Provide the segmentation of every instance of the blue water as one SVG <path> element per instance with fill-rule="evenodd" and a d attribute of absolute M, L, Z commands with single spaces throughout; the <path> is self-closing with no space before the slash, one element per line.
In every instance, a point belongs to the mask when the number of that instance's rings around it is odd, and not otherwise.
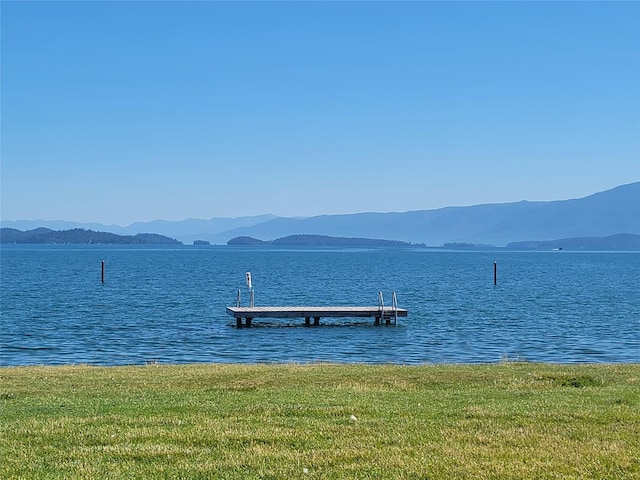
<path fill-rule="evenodd" d="M 585 362 L 639 363 L 640 359 L 640 253 L 580 252 L 442 251 L 427 249 L 286 249 L 231 247 L 29 246 L 12 244 L 1 248 L 0 365 L 67 364 L 123 365 L 127 364 L 215 362 L 342 362 L 415 364 L 428 363 L 489 363 L 511 360 L 570 363 Z M 256 305 L 377 305 L 378 291 L 382 291 L 388 305 L 393 291 L 397 292 L 399 306 L 410 312 L 397 326 L 374 326 L 370 319 L 322 319 L 321 327 L 305 327 L 303 319 L 255 319 L 252 329 L 235 329 L 235 320 L 224 310 L 235 303 L 239 288 L 243 295 L 243 306 L 248 304 L 244 273 L 252 272 Z M 498 263 L 498 284 L 493 283 L 493 263 Z M 101 262 L 105 261 L 105 283 L 101 283 Z"/>

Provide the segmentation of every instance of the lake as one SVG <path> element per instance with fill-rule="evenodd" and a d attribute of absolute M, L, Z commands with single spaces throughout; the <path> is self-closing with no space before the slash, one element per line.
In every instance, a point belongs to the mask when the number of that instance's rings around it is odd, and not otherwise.
<path fill-rule="evenodd" d="M 512 361 L 575 363 L 640 363 L 640 252 L 516 252 L 508 250 L 449 251 L 423 248 L 341 249 L 205 246 L 160 247 L 91 245 L 3 245 L 0 254 L 0 366 L 69 364 L 120 365 L 153 363 L 312 362 L 423 364 L 428 363 L 489 363 Z M 388 306 L 395 291 L 399 307 L 408 309 L 408 317 L 399 319 L 398 326 L 374 326 L 373 319 L 322 319 L 319 327 L 304 327 L 304 319 L 255 319 L 252 328 L 235 329 L 235 319 L 226 313 L 225 307 L 235 305 L 239 289 L 245 306 L 249 300 L 244 273 L 251 272 L 256 306 L 305 305 L 377 305 L 380 290 Z M 105 282 L 101 281 L 101 261 L 105 261 Z M 492 276 L 497 261 L 497 286 Z"/>

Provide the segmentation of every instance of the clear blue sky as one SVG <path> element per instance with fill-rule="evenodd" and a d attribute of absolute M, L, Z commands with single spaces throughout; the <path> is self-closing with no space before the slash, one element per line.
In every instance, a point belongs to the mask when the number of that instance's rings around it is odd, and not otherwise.
<path fill-rule="evenodd" d="M 205 2 L 17 2 L 1 1 L 1 134 L 1 219 L 63 220 L 127 225 L 136 221 L 243 216 L 270 213 L 282 216 L 421 210 L 453 205 L 575 198 L 640 180 L 640 2 Z"/>

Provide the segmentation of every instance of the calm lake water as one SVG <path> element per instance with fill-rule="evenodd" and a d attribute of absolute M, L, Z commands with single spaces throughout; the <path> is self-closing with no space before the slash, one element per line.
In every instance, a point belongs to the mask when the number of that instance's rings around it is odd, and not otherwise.
<path fill-rule="evenodd" d="M 0 365 L 67 364 L 123 365 L 127 364 L 217 362 L 340 362 L 413 364 L 430 363 L 491 363 L 506 360 L 571 363 L 582 362 L 640 363 L 640 254 L 619 252 L 572 252 L 452 251 L 425 249 L 286 249 L 235 247 L 45 246 L 9 245 L 0 250 L 1 269 L 0 326 Z M 244 273 L 252 272 L 256 305 L 377 305 L 378 291 L 382 291 L 387 305 L 394 290 L 400 307 L 408 309 L 409 317 L 400 319 L 398 326 L 374 326 L 372 319 L 322 319 L 321 327 L 305 327 L 303 319 L 255 319 L 252 329 L 235 329 L 235 320 L 224 310 L 235 303 L 240 288 L 243 306 L 249 304 Z M 498 263 L 498 284 L 493 283 L 493 263 Z M 101 282 L 101 261 L 105 261 L 105 283 Z"/>

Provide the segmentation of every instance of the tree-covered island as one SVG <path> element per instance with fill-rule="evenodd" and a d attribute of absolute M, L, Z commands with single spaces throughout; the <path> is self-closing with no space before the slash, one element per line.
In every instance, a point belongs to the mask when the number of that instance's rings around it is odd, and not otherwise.
<path fill-rule="evenodd" d="M 424 244 L 416 244 L 402 241 L 377 239 L 359 238 L 337 237 L 322 235 L 301 234 L 288 236 L 268 241 L 257 239 L 252 237 L 244 236 L 235 237 L 226 243 L 230 246 L 294 246 L 317 247 L 416 247 L 424 247 Z"/>
<path fill-rule="evenodd" d="M 0 231 L 0 243 L 5 244 L 121 244 L 144 245 L 181 245 L 182 243 L 175 239 L 156 234 L 146 233 L 137 234 L 132 236 L 126 235 L 119 235 L 107 232 L 100 232 L 84 229 L 76 229 L 57 231 L 46 228 L 38 228 L 33 230 L 25 231 L 9 228 L 2 228 Z"/>

